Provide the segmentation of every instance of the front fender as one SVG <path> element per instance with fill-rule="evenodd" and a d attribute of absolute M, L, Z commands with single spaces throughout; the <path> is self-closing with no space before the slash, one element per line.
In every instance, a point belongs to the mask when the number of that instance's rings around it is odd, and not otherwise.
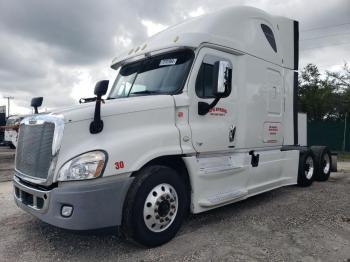
<path fill-rule="evenodd" d="M 58 159 L 57 166 L 55 173 L 56 178 L 59 169 L 65 162 L 78 155 L 88 151 L 100 149 L 106 151 L 108 155 L 107 165 L 105 170 L 103 176 L 108 176 L 137 171 L 148 162 L 153 159 L 160 156 L 182 154 L 179 139 L 179 132 L 175 125 L 175 113 L 173 100 L 170 96 L 169 106 L 161 108 L 151 109 L 108 116 L 103 118 L 104 124 L 104 128 L 102 132 L 98 134 L 91 134 L 89 131 L 90 120 L 79 121 L 66 124 Z M 119 165 L 117 170 L 115 163 L 123 161 L 123 165 Z"/>

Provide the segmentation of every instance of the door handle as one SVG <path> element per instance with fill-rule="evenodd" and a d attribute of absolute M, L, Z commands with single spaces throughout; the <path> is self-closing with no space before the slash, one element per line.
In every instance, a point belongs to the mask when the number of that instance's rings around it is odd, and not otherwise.
<path fill-rule="evenodd" d="M 236 127 L 232 125 L 229 130 L 229 142 L 233 142 L 235 137 L 236 129 Z"/>

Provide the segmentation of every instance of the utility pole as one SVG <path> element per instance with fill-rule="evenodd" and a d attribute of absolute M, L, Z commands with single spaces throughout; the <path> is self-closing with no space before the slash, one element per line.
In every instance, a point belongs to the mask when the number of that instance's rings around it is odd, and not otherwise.
<path fill-rule="evenodd" d="M 4 96 L 5 100 L 6 98 L 8 102 L 8 118 L 10 115 L 10 100 L 15 98 L 11 96 Z"/>
<path fill-rule="evenodd" d="M 346 133 L 347 121 L 347 117 L 348 113 L 346 111 L 345 116 L 345 122 L 344 127 L 343 142 L 343 152 L 345 152 L 346 146 Z"/>

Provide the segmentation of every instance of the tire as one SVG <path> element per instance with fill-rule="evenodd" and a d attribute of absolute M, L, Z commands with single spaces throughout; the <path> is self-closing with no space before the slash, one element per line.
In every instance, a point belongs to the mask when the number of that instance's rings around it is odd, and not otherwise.
<path fill-rule="evenodd" d="M 176 171 L 166 166 L 155 165 L 146 167 L 137 172 L 135 179 L 128 192 L 124 205 L 121 231 L 124 237 L 131 239 L 144 246 L 152 247 L 161 245 L 172 239 L 178 231 L 188 210 L 189 202 L 185 184 Z"/>
<path fill-rule="evenodd" d="M 307 187 L 311 185 L 313 183 L 315 175 L 315 159 L 313 154 L 311 150 L 307 149 L 306 150 L 300 151 L 299 164 L 298 177 L 297 184 L 302 187 Z"/>
<path fill-rule="evenodd" d="M 311 149 L 313 153 L 315 156 L 315 180 L 318 181 L 327 181 L 329 178 L 331 172 L 332 162 L 332 158 L 330 150 L 325 146 L 312 146 Z"/>

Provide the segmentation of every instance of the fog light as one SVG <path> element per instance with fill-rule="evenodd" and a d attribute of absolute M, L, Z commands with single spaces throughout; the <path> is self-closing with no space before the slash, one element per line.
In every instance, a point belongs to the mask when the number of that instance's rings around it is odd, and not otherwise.
<path fill-rule="evenodd" d="M 64 205 L 63 207 L 62 205 L 61 214 L 63 217 L 70 217 L 72 215 L 73 211 L 73 207 L 71 206 Z"/>

